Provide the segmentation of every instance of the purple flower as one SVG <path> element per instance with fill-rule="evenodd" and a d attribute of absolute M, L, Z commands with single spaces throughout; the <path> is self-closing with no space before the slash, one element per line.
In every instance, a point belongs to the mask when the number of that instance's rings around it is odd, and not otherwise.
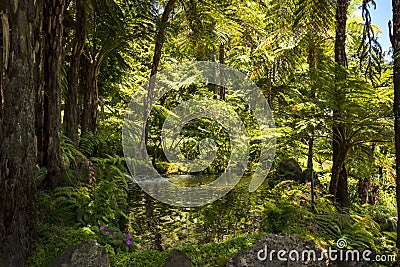
<path fill-rule="evenodd" d="M 127 237 L 130 238 L 131 238 L 131 233 L 128 232 Z"/>
<path fill-rule="evenodd" d="M 307 187 L 310 188 L 311 188 L 311 183 L 307 183 Z"/>
<path fill-rule="evenodd" d="M 128 246 L 130 246 L 131 242 L 130 240 L 126 240 L 127 247 Z"/>
<path fill-rule="evenodd" d="M 110 231 L 108 229 L 106 232 L 106 235 L 109 235 L 110 233 Z"/>
<path fill-rule="evenodd" d="M 99 229 L 101 231 L 102 231 L 106 228 L 104 226 L 100 226 Z"/>
<path fill-rule="evenodd" d="M 113 237 L 116 237 L 117 235 L 118 234 L 114 232 L 113 235 Z"/>

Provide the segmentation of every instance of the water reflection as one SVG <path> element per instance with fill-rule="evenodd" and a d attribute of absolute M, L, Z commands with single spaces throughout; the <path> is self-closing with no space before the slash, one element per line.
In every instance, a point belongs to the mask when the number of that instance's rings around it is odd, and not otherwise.
<path fill-rule="evenodd" d="M 186 245 L 195 245 L 212 242 L 220 242 L 232 238 L 244 235 L 260 233 L 260 226 L 261 216 L 265 202 L 268 187 L 266 182 L 257 190 L 251 194 L 248 190 L 251 179 L 250 175 L 245 175 L 239 182 L 234 189 L 222 198 L 212 203 L 202 207 L 188 208 L 176 207 L 165 204 L 155 200 L 153 204 L 153 217 L 149 219 L 146 215 L 145 195 L 138 185 L 132 182 L 130 184 L 130 197 L 129 201 L 130 205 L 130 220 L 132 229 L 136 236 L 144 242 L 138 246 L 144 249 L 153 249 L 154 229 L 149 229 L 155 226 L 162 237 L 162 245 L 164 249 Z M 182 186 L 194 186 L 203 184 L 207 184 L 218 178 L 218 175 L 211 175 L 197 174 L 195 175 L 177 175 L 165 177 L 172 182 Z"/>

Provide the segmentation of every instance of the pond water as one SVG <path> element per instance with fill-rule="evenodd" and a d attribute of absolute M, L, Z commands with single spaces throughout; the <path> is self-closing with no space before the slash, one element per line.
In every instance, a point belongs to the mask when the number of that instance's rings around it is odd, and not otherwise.
<path fill-rule="evenodd" d="M 145 249 L 154 249 L 154 237 L 156 232 L 161 233 L 162 247 L 165 249 L 187 245 L 195 245 L 212 242 L 219 242 L 240 236 L 260 233 L 262 221 L 262 216 L 266 197 L 269 188 L 266 181 L 257 191 L 251 193 L 247 190 L 251 179 L 251 175 L 244 175 L 234 189 L 222 198 L 210 204 L 201 207 L 189 208 L 176 207 L 162 203 L 156 200 L 152 199 L 152 212 L 146 211 L 146 200 L 145 195 L 138 185 L 134 183 L 130 183 L 130 196 L 129 200 L 130 208 L 130 212 L 129 216 L 131 229 L 139 239 L 143 241 L 138 247 Z M 218 178 L 218 175 L 213 175 L 195 174 L 197 175 L 182 175 L 166 176 L 170 181 L 178 184 L 191 185 L 206 184 Z"/>

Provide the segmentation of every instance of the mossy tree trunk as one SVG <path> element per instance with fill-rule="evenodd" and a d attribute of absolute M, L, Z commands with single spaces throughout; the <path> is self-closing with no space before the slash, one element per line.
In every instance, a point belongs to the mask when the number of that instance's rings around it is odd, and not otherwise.
<path fill-rule="evenodd" d="M 44 85 L 44 129 L 43 142 L 44 164 L 47 169 L 47 179 L 48 183 L 53 190 L 62 184 L 61 177 L 60 133 L 61 131 L 61 66 L 63 31 L 63 17 L 65 0 L 44 0 L 44 20 L 43 27 L 45 36 L 44 61 L 44 76 L 45 80 Z"/>
<path fill-rule="evenodd" d="M 4 63 L 4 88 L 3 92 L 4 102 L 3 112 L 4 116 L 0 124 L 0 251 L 0 266 L 24 266 L 34 247 L 35 235 L 35 198 L 36 192 L 34 180 L 34 171 L 36 159 L 35 138 L 35 103 L 34 70 L 34 36 L 33 32 L 35 16 L 34 7 L 34 1 L 22 0 L 5 0 L 6 8 L 3 16 L 2 25 L 8 24 L 5 28 L 7 37 L 4 41 L 7 48 L 3 49 L 7 59 Z"/>
<path fill-rule="evenodd" d="M 346 50 L 346 33 L 347 13 L 349 4 L 349 0 L 337 0 L 336 17 L 336 27 L 335 50 L 335 61 L 338 66 L 336 76 L 336 86 L 335 90 L 336 100 L 335 107 L 333 111 L 332 142 L 332 155 L 333 163 L 331 180 L 329 190 L 330 194 L 334 196 L 334 201 L 343 207 L 349 207 L 349 198 L 347 180 L 347 171 L 345 166 L 345 162 L 348 148 L 346 147 L 345 128 L 342 117 L 341 105 L 344 101 L 344 95 L 343 90 L 341 87 L 346 77 L 340 68 L 347 67 Z"/>

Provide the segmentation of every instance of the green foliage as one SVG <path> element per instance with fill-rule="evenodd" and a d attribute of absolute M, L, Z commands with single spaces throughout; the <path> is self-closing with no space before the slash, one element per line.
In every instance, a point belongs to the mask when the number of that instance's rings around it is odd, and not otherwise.
<path fill-rule="evenodd" d="M 84 157 L 83 153 L 78 149 L 77 150 L 71 140 L 64 135 L 61 135 L 61 153 L 63 157 L 63 165 L 64 169 L 65 169 L 70 167 L 72 163 L 76 161 L 77 157 Z"/>
<path fill-rule="evenodd" d="M 309 205 L 310 197 L 304 194 L 305 187 L 288 181 L 281 183 L 271 190 L 275 197 L 266 201 L 264 214 L 262 224 L 262 228 L 265 232 L 274 233 L 281 233 L 299 236 L 303 239 L 314 240 L 323 246 L 334 245 L 337 240 L 344 237 L 348 242 L 349 248 L 369 248 L 378 251 L 391 251 L 393 254 L 393 246 L 390 245 L 390 235 L 385 237 L 378 222 L 373 219 L 369 214 L 380 214 L 387 218 L 391 215 L 384 215 L 379 212 L 379 207 L 369 208 L 369 213 L 361 212 L 356 208 L 357 211 L 349 210 L 339 210 L 332 204 L 330 200 L 318 195 L 320 192 L 317 187 L 316 212 L 312 212 Z"/>
<path fill-rule="evenodd" d="M 59 187 L 53 192 L 40 189 L 37 194 L 38 208 L 38 241 L 39 245 L 31 262 L 31 266 L 45 266 L 70 246 L 89 239 L 98 239 L 101 244 L 105 245 L 107 252 L 112 253 L 130 250 L 134 250 L 138 241 L 134 237 L 130 239 L 132 243 L 128 246 L 119 227 L 112 228 L 112 234 L 117 232 L 117 237 L 113 239 L 100 235 L 98 225 L 120 225 L 125 226 L 122 222 L 127 219 L 127 195 L 128 187 L 123 172 L 125 168 L 123 159 L 119 157 L 109 157 L 103 158 L 92 158 L 95 164 L 97 176 L 97 183 L 93 185 L 70 181 L 74 185 Z M 72 162 L 67 170 L 75 174 L 74 163 L 79 157 L 87 160 L 81 152 L 73 147 L 69 142 L 63 144 L 63 150 L 66 160 Z M 86 140 L 96 140 L 94 135 Z M 42 175 L 39 171 L 37 180 Z"/>
<path fill-rule="evenodd" d="M 296 207 L 291 205 L 287 205 L 287 203 L 277 203 L 274 201 L 266 204 L 265 211 L 265 215 L 263 223 L 265 226 L 265 231 L 271 233 L 278 234 L 287 232 L 292 223 L 299 217 L 299 213 L 304 212 Z"/>
<path fill-rule="evenodd" d="M 79 164 L 87 160 L 87 159 L 84 155 L 80 150 L 75 148 L 75 146 L 70 139 L 65 136 L 66 135 L 61 135 L 61 145 L 60 147 L 62 159 L 62 173 L 64 185 L 72 185 L 81 180 L 79 178 L 80 174 L 78 168 Z"/>
<path fill-rule="evenodd" d="M 239 251 L 250 247 L 261 238 L 261 235 L 255 235 L 253 236 L 237 238 L 221 243 L 212 243 L 203 245 L 198 247 L 190 246 L 186 246 L 179 249 L 185 252 L 194 266 L 198 266 L 199 264 L 206 267 L 225 266 L 228 259 Z M 170 251 L 162 251 L 164 252 L 148 250 L 150 251 L 142 251 L 120 254 L 115 254 L 110 257 L 112 266 L 117 267 L 158 267 L 163 266 L 168 257 Z"/>
<path fill-rule="evenodd" d="M 104 180 L 94 187 L 88 187 L 84 185 L 79 185 L 72 187 L 60 187 L 53 193 L 42 191 L 38 192 L 39 212 L 41 220 L 45 219 L 49 222 L 59 225 L 74 224 L 82 226 L 92 226 L 100 224 L 115 223 L 119 223 L 119 219 L 127 217 L 125 213 L 127 203 L 126 200 L 127 196 L 126 191 L 120 188 L 115 181 L 108 181 Z"/>
<path fill-rule="evenodd" d="M 38 224 L 37 231 L 37 237 L 40 242 L 36 248 L 35 255 L 29 260 L 28 266 L 33 267 L 40 267 L 47 266 L 62 253 L 68 248 L 73 245 L 78 244 L 87 240 L 93 239 L 97 238 L 95 234 L 90 228 L 86 227 L 78 228 L 80 227 L 64 226 L 64 227 L 50 223 L 46 223 L 44 224 Z"/>
<path fill-rule="evenodd" d="M 123 218 L 127 218 L 126 211 L 127 213 L 128 185 L 124 173 L 126 169 L 124 158 L 117 156 L 108 156 L 105 158 L 90 158 L 95 163 L 96 173 L 99 178 L 100 182 L 96 185 L 96 189 L 92 195 L 92 199 L 88 206 L 88 217 L 91 218 L 90 223 L 93 225 L 100 225 L 110 223 L 121 220 Z"/>
<path fill-rule="evenodd" d="M 93 231 L 97 233 L 97 241 L 106 248 L 108 254 L 113 255 L 117 253 L 126 252 L 130 252 L 135 251 L 137 248 L 136 242 L 137 243 L 141 241 L 135 238 L 134 238 L 130 232 L 122 232 L 119 227 L 111 226 L 107 225 L 101 225 Z"/>
<path fill-rule="evenodd" d="M 142 251 L 138 252 L 133 252 L 129 253 L 112 255 L 110 258 L 111 266 L 118 267 L 156 267 L 163 266 L 168 257 L 168 251 L 162 251 L 164 252 L 156 251 Z"/>
<path fill-rule="evenodd" d="M 88 225 L 103 225 L 109 223 L 119 223 L 119 220 L 123 218 L 127 218 L 126 212 L 127 200 L 127 194 L 125 190 L 120 188 L 118 184 L 114 181 L 109 181 L 103 180 L 96 186 L 96 190 L 92 193 L 91 198 L 87 206 L 82 210 L 81 221 Z"/>
<path fill-rule="evenodd" d="M 74 187 L 60 187 L 54 192 L 42 190 L 37 192 L 38 212 L 39 223 L 49 223 L 62 226 L 69 225 L 69 226 L 78 224 L 78 214 L 87 207 L 87 204 L 90 198 L 90 188 L 86 187 L 83 185 L 77 185 Z"/>
<path fill-rule="evenodd" d="M 156 201 L 152 210 L 155 218 L 148 218 L 142 191 L 129 192 L 126 177 L 127 170 L 122 147 L 122 124 L 127 106 L 132 96 L 149 76 L 153 55 L 155 36 L 165 1 L 90 0 L 85 7 L 87 36 L 82 57 L 82 65 L 94 64 L 98 72 L 99 113 L 96 133 L 86 132 L 81 136 L 79 150 L 63 135 L 61 141 L 63 186 L 52 192 L 44 190 L 46 181 L 46 168 L 38 168 L 34 178 L 38 188 L 38 231 L 39 245 L 31 266 L 45 266 L 68 246 L 95 237 L 105 246 L 114 266 L 162 266 L 169 252 L 139 251 L 134 250 L 152 247 L 151 242 L 141 243 L 135 239 L 149 240 L 155 238 L 151 223 L 161 232 L 164 247 L 170 248 L 190 244 L 181 249 L 187 252 L 193 264 L 208 266 L 223 266 L 231 255 L 252 245 L 259 237 L 254 233 L 285 233 L 313 240 L 324 246 L 333 244 L 338 238 L 346 238 L 351 247 L 366 247 L 382 251 L 392 251 L 394 247 L 396 221 L 392 119 L 393 93 L 391 65 L 384 64 L 382 76 L 367 81 L 358 66 L 367 67 L 368 62 L 359 62 L 355 55 L 362 42 L 361 18 L 349 18 L 347 35 L 348 69 L 340 69 L 333 63 L 334 4 L 328 0 L 270 0 L 267 5 L 261 1 L 178 1 L 170 17 L 160 68 L 194 60 L 218 61 L 221 57 L 219 48 L 223 46 L 225 54 L 225 63 L 244 72 L 257 84 L 268 99 L 274 114 L 278 135 L 276 162 L 288 158 L 296 158 L 304 168 L 307 162 L 308 142 L 313 137 L 313 163 L 321 183 L 316 188 L 315 212 L 311 208 L 310 189 L 304 184 L 281 180 L 277 173 L 270 176 L 259 191 L 249 194 L 247 181 L 240 183 L 234 190 L 218 201 L 203 207 L 186 209 L 166 206 Z M 155 166 L 161 173 L 178 174 L 184 172 L 164 158 L 160 137 L 163 124 L 176 106 L 189 99 L 202 97 L 213 98 L 216 86 L 194 83 L 182 86 L 172 82 L 166 85 L 174 89 L 153 106 L 149 123 L 149 138 L 147 147 Z M 201 175 L 208 174 L 194 183 L 207 183 L 225 170 L 231 153 L 230 141 L 223 125 L 211 119 L 200 118 L 185 125 L 180 133 L 179 147 L 186 158 L 195 160 L 200 154 L 199 141 L 208 137 L 217 143 L 217 154 L 212 164 Z M 332 153 L 332 124 L 342 122 L 345 127 L 343 139 L 348 146 L 346 166 L 349 173 L 349 186 L 352 205 L 349 210 L 340 210 L 332 204 L 328 194 Z M 257 166 L 262 145 L 257 122 L 240 96 L 227 89 L 225 102 L 232 107 L 246 126 L 250 139 L 249 171 Z M 358 206 L 357 181 L 371 176 L 373 182 L 379 185 L 378 202 L 373 205 Z M 80 163 L 94 163 L 97 184 L 82 184 L 85 178 Z M 68 61 L 63 66 L 63 98 L 66 98 Z M 124 234 L 128 228 L 136 235 L 128 249 Z M 131 125 L 137 137 L 141 136 L 141 125 Z M 333 110 L 341 114 L 339 118 L 332 118 Z M 375 151 L 371 150 L 371 140 L 376 143 Z M 86 77 L 82 68 L 82 88 Z M 356 1 L 350 12 L 358 9 Z M 70 51 L 66 51 L 66 60 L 70 58 Z M 108 226 L 101 232 L 99 226 Z M 339 76 L 347 77 L 338 81 Z"/>
<path fill-rule="evenodd" d="M 112 181 L 112 180 L 120 182 L 123 188 L 127 189 L 127 185 L 126 185 L 124 177 L 124 173 L 126 170 L 125 162 L 125 158 L 117 155 L 112 156 L 110 155 L 106 155 L 103 157 L 92 157 L 91 160 L 95 164 L 96 174 L 100 179 L 108 180 Z"/>
<path fill-rule="evenodd" d="M 198 265 L 210 267 L 215 266 L 225 266 L 228 259 L 235 254 L 241 250 L 247 249 L 256 243 L 261 237 L 261 235 L 254 235 L 250 236 L 237 238 L 220 243 L 211 243 L 198 247 L 183 247 L 182 251 L 186 252 L 189 258 L 194 266 Z"/>
<path fill-rule="evenodd" d="M 91 132 L 85 132 L 82 137 L 81 137 L 79 150 L 85 155 L 89 157 L 95 154 L 95 150 L 99 148 L 100 147 L 106 147 L 107 145 L 106 138 L 105 136 L 97 135 Z"/>
<path fill-rule="evenodd" d="M 368 216 L 362 216 L 354 214 L 349 214 L 337 212 L 333 212 L 333 213 L 316 215 L 315 222 L 317 228 L 321 235 L 329 239 L 332 243 L 341 238 L 345 238 L 349 244 L 349 248 L 366 248 L 377 249 L 377 245 L 380 237 L 380 230 L 379 225 Z"/>

